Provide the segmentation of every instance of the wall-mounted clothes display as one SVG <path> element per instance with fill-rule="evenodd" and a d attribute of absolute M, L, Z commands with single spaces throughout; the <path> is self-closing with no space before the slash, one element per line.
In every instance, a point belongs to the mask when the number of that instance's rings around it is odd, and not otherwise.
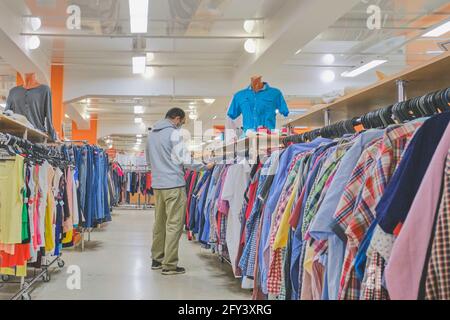
<path fill-rule="evenodd" d="M 409 122 L 390 125 L 384 129 L 370 129 L 333 139 L 319 137 L 310 142 L 292 144 L 283 150 L 276 151 L 251 167 L 244 164 L 218 165 L 208 173 L 187 173 L 190 206 L 187 213 L 189 220 L 187 226 L 204 245 L 214 248 L 217 243 L 225 245 L 236 276 L 242 276 L 242 287 L 253 289 L 255 299 L 338 300 L 429 299 L 449 299 L 450 268 L 446 267 L 450 254 L 448 211 L 448 186 L 450 138 L 450 112 L 444 112 L 430 117 L 416 118 Z"/>
<path fill-rule="evenodd" d="M 26 89 L 21 85 L 10 90 L 7 100 L 5 111 L 11 110 L 16 114 L 25 116 L 30 123 L 37 129 L 48 134 L 51 139 L 56 140 L 56 134 L 53 126 L 52 117 L 52 100 L 51 91 L 49 87 L 45 85 L 41 85 L 34 88 Z"/>

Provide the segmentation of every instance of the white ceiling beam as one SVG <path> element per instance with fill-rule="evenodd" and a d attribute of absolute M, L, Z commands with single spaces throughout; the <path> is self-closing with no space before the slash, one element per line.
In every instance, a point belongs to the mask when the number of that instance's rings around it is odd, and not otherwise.
<path fill-rule="evenodd" d="M 9 1 L 6 3 L 0 0 L 0 56 L 13 68 L 22 74 L 29 73 L 35 73 L 40 82 L 48 85 L 50 82 L 50 61 L 39 49 L 31 51 L 27 49 L 26 42 L 26 37 L 20 35 L 22 31 L 22 16 L 15 12 L 23 12 L 27 10 L 24 4 L 20 1 Z M 15 10 L 11 10 L 10 6 L 14 6 Z"/>
<path fill-rule="evenodd" d="M 343 15 L 352 9 L 361 0 L 341 0 L 337 1 L 321 0 L 309 1 L 311 0 L 288 0 L 285 4 L 274 17 L 266 21 L 264 39 L 258 40 L 258 53 L 251 55 L 246 53 L 239 63 L 233 82 L 233 89 L 237 90 L 248 84 L 250 78 L 254 75 L 261 75 L 266 78 L 288 59 L 293 57 L 296 51 L 304 46 L 325 30 L 332 25 Z"/>

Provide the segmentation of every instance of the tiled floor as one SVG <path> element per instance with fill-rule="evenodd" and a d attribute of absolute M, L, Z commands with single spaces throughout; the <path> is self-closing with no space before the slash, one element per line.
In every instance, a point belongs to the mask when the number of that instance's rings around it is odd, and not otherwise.
<path fill-rule="evenodd" d="M 231 268 L 228 264 L 220 262 L 217 256 L 213 255 L 208 251 L 200 248 L 200 244 L 187 241 L 186 235 L 182 236 L 180 247 L 180 265 L 186 267 L 187 273 L 183 275 L 173 276 L 162 276 L 159 271 L 152 271 L 150 253 L 153 218 L 153 211 L 142 211 L 116 210 L 113 216 L 113 221 L 103 228 L 92 233 L 91 242 L 86 244 L 85 252 L 77 250 L 66 250 L 63 255 L 66 265 L 62 270 L 53 272 L 49 283 L 39 283 L 31 294 L 32 299 L 211 299 L 251 299 L 251 292 L 241 289 L 239 281 L 232 276 Z M 81 273 L 81 290 L 68 290 L 67 282 L 71 275 L 66 272 L 71 265 L 78 266 Z M 0 288 L 1 298 L 6 298 L 8 290 L 16 290 L 12 287 Z"/>

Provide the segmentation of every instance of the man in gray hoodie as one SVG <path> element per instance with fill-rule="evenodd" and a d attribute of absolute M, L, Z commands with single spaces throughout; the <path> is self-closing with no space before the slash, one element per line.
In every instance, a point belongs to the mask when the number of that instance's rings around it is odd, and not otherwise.
<path fill-rule="evenodd" d="M 212 168 L 214 164 L 203 165 L 202 163 L 194 163 L 188 151 L 181 135 L 180 128 L 185 124 L 186 118 L 185 112 L 178 108 L 173 108 L 166 113 L 166 118 L 156 123 L 148 136 L 146 152 L 147 160 L 152 172 L 152 186 L 155 192 L 156 203 L 155 208 L 155 221 L 153 233 L 152 256 L 152 270 L 162 269 L 162 274 L 167 275 L 181 274 L 185 273 L 185 269 L 178 266 L 178 252 L 179 242 L 182 232 L 186 207 L 185 168 L 198 171 Z"/>

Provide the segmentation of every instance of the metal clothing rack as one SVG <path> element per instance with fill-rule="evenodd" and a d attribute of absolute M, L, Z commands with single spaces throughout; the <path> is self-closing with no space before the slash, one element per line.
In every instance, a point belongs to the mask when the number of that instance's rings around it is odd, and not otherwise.
<path fill-rule="evenodd" d="M 43 145 L 35 144 L 27 140 L 28 130 L 25 130 L 22 138 L 17 137 L 17 135 L 11 135 L 8 133 L 3 133 L 7 130 L 2 130 L 3 132 L 0 132 L 0 144 L 14 152 L 29 150 L 33 154 L 47 160 L 52 159 L 56 161 L 60 161 L 66 165 L 70 164 L 69 160 L 64 158 L 59 152 L 52 148 L 48 148 Z M 31 300 L 30 293 L 35 283 L 40 279 L 45 282 L 49 282 L 51 278 L 50 275 L 50 267 L 56 263 L 59 268 L 64 268 L 65 263 L 61 256 L 56 256 L 53 260 L 48 261 L 49 257 L 42 257 L 44 263 L 42 263 L 40 268 L 34 268 L 42 270 L 30 278 L 23 276 L 18 277 L 21 281 L 11 281 L 11 278 L 16 276 L 6 275 L 1 275 L 2 284 L 20 284 L 19 290 L 12 296 L 11 300 L 16 300 L 20 299 L 25 300 Z"/>
<path fill-rule="evenodd" d="M 148 194 L 144 194 L 144 202 L 145 203 L 141 204 L 141 192 L 138 192 L 138 203 L 136 204 L 119 204 L 118 208 L 126 210 L 145 210 L 153 208 L 153 206 L 149 204 L 148 203 L 149 198 Z M 123 170 L 124 174 L 129 173 L 139 173 L 137 174 L 151 172 L 151 170 L 150 166 L 146 165 L 120 165 Z"/>

